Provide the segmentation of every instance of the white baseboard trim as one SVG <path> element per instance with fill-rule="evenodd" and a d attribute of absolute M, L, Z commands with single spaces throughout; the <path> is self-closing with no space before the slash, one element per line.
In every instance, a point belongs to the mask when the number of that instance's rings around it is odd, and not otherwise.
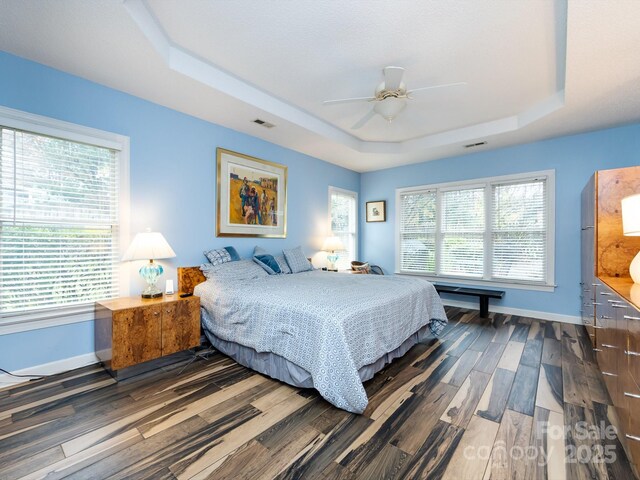
<path fill-rule="evenodd" d="M 12 372 L 19 375 L 52 375 L 64 372 L 100 362 L 94 352 L 85 354 L 76 356 L 26 368 Z M 29 378 L 19 378 L 6 374 L 0 373 L 0 388 L 29 381 Z"/>
<path fill-rule="evenodd" d="M 547 312 L 514 308 L 498 306 L 494 306 L 490 304 L 489 307 L 489 311 L 498 313 L 521 316 L 544 320 L 548 320 L 579 325 L 583 324 L 581 317 Z M 478 303 L 443 299 L 443 304 L 449 306 L 478 310 Z"/>

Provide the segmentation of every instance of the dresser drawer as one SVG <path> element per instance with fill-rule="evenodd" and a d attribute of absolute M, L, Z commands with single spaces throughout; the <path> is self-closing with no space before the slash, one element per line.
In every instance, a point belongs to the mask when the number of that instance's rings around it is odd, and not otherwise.
<path fill-rule="evenodd" d="M 640 313 L 634 308 L 629 306 L 625 315 L 628 334 L 628 343 L 625 352 L 627 359 L 628 370 L 636 385 L 640 388 Z"/>
<path fill-rule="evenodd" d="M 624 431 L 619 433 L 619 436 L 624 438 L 627 449 L 636 465 L 640 460 L 640 389 L 634 388 L 625 390 L 626 411 L 616 408 L 621 427 Z"/>

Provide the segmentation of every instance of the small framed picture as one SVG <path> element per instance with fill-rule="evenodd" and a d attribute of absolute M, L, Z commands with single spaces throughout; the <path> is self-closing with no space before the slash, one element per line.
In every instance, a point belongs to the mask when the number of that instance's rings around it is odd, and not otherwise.
<path fill-rule="evenodd" d="M 366 222 L 386 222 L 386 201 L 372 201 L 370 202 L 366 202 Z"/>

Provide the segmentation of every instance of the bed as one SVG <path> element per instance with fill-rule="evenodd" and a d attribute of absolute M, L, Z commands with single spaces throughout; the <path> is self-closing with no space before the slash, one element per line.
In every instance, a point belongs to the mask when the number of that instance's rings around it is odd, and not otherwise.
<path fill-rule="evenodd" d="M 396 276 L 350 275 L 317 270 L 287 275 L 223 276 L 206 279 L 197 267 L 178 268 L 178 284 L 181 291 L 191 292 L 200 297 L 203 330 L 214 347 L 249 368 L 298 387 L 314 388 L 328 401 L 338 407 L 354 413 L 362 413 L 369 402 L 362 384 L 392 360 L 405 354 L 413 345 L 440 332 L 447 320 L 441 301 L 432 284 L 420 278 Z"/>

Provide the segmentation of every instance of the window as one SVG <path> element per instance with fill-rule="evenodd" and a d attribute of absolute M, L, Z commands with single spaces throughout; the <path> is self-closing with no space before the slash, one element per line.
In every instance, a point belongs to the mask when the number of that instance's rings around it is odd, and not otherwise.
<path fill-rule="evenodd" d="M 350 268 L 350 262 L 357 259 L 357 193 L 333 187 L 329 187 L 329 198 L 330 228 L 333 235 L 339 237 L 346 249 L 338 253 L 339 258 L 336 264 L 337 268 L 341 270 Z"/>
<path fill-rule="evenodd" d="M 436 278 L 460 279 L 464 283 L 490 282 L 494 283 L 534 285 L 552 288 L 554 280 L 553 265 L 554 171 L 547 171 L 521 175 L 509 176 L 454 183 L 397 189 L 398 233 L 397 269 L 399 273 L 418 274 Z"/>
<path fill-rule="evenodd" d="M 44 123 L 66 126 L 70 124 L 25 114 L 19 116 L 9 109 L 0 111 L 0 325 L 27 319 L 32 320 L 40 313 L 56 309 L 65 314 L 92 309 L 94 300 L 119 296 L 121 292 L 119 259 L 122 230 L 122 215 L 120 204 L 122 189 L 122 150 L 126 145 L 109 142 L 103 138 L 78 135 L 78 131 L 96 131 L 73 126 L 75 132 L 43 126 Z M 27 124 L 21 119 L 18 128 L 10 125 L 16 123 L 16 116 L 27 117 Z M 38 118 L 36 122 L 28 124 L 29 117 Z"/>

